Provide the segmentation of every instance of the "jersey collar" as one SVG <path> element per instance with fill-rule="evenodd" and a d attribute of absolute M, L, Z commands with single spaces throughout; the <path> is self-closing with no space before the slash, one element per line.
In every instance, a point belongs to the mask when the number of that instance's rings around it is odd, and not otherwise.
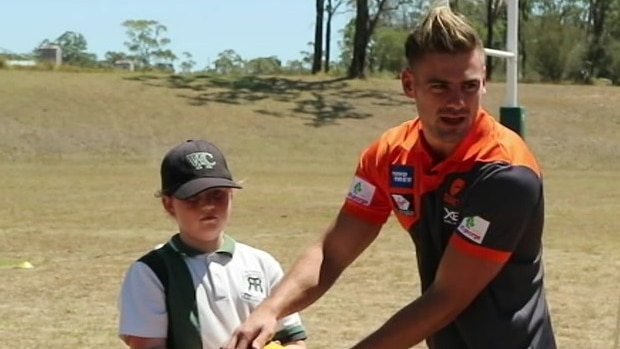
<path fill-rule="evenodd" d="M 492 117 L 485 111 L 481 108 L 478 113 L 470 130 L 466 136 L 448 157 L 434 166 L 431 165 L 433 161 L 429 149 L 423 144 L 422 139 L 423 138 L 421 125 L 419 122 L 417 129 L 419 135 L 417 138 L 417 143 L 415 147 L 426 165 L 423 167 L 433 167 L 426 169 L 432 172 L 441 172 L 452 163 L 456 162 L 460 162 L 467 157 L 467 153 L 472 151 L 480 141 L 482 139 L 489 133 L 492 126 Z"/>
<path fill-rule="evenodd" d="M 181 254 L 189 257 L 193 257 L 201 254 L 205 254 L 206 252 L 196 249 L 190 246 L 183 242 L 181 238 L 179 232 L 172 237 L 168 243 L 174 250 Z M 236 243 L 234 239 L 224 233 L 223 237 L 223 241 L 221 247 L 214 253 L 220 253 L 227 254 L 232 256 L 234 252 Z"/>

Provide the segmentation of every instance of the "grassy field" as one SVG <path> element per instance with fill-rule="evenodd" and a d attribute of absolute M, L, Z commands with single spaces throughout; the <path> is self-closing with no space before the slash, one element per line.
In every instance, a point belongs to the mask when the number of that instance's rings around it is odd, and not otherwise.
<path fill-rule="evenodd" d="M 360 150 L 385 129 L 413 117 L 413 104 L 402 96 L 397 80 L 346 81 L 314 78 L 272 77 L 219 78 L 204 76 L 177 78 L 157 76 L 10 71 L 0 71 L 0 264 L 0 349 L 124 348 L 116 336 L 117 317 L 116 302 L 120 281 L 127 266 L 141 254 L 168 238 L 175 227 L 152 194 L 158 189 L 158 167 L 161 156 L 172 145 L 189 138 L 208 138 L 224 149 L 235 177 L 244 181 L 245 188 L 236 195 L 233 220 L 228 232 L 239 240 L 271 251 L 287 268 L 304 245 L 321 233 L 343 200 Z M 520 85 L 520 98 L 527 111 L 526 139 L 539 158 L 545 175 L 547 210 L 545 245 L 546 287 L 560 348 L 595 349 L 613 348 L 620 297 L 620 241 L 617 214 L 620 210 L 620 89 L 608 87 Z M 413 250 L 407 234 L 391 220 L 376 243 L 349 269 L 331 292 L 302 314 L 311 336 L 308 348 L 323 349 L 346 348 L 380 325 L 389 315 L 420 294 Z M 496 112 L 503 101 L 504 85 L 491 83 L 484 105 Z M 16 269 L 16 263 L 29 260 L 36 268 Z"/>

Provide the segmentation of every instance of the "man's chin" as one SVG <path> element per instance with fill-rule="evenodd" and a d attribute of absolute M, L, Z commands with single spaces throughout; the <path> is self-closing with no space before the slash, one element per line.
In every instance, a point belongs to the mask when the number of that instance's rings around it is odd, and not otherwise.
<path fill-rule="evenodd" d="M 463 140 L 467 134 L 467 131 L 463 130 L 445 130 L 439 134 L 439 139 L 444 142 L 446 143 L 457 144 Z"/>

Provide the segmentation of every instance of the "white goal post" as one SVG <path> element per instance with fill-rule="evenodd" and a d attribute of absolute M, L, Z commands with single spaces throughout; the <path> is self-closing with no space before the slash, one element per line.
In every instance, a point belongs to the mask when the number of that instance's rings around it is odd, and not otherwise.
<path fill-rule="evenodd" d="M 486 48 L 484 50 L 487 55 L 506 59 L 506 91 L 505 100 L 500 110 L 500 122 L 524 138 L 524 109 L 518 103 L 518 42 L 519 20 L 519 0 L 504 0 L 507 5 L 507 21 L 506 44 L 505 50 Z M 449 7 L 450 0 L 435 0 L 431 2 L 433 7 L 445 6 Z"/>

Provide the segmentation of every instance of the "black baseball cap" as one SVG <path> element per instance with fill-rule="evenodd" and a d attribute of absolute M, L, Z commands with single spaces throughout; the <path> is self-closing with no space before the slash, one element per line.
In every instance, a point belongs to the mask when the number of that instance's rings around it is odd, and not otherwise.
<path fill-rule="evenodd" d="M 164 195 L 170 195 L 182 200 L 187 199 L 207 189 L 219 187 L 242 188 L 240 185 L 233 181 L 232 177 L 223 154 L 215 145 L 207 141 L 201 140 L 188 140 L 171 149 L 163 158 L 160 171 L 161 177 L 161 193 Z"/>

